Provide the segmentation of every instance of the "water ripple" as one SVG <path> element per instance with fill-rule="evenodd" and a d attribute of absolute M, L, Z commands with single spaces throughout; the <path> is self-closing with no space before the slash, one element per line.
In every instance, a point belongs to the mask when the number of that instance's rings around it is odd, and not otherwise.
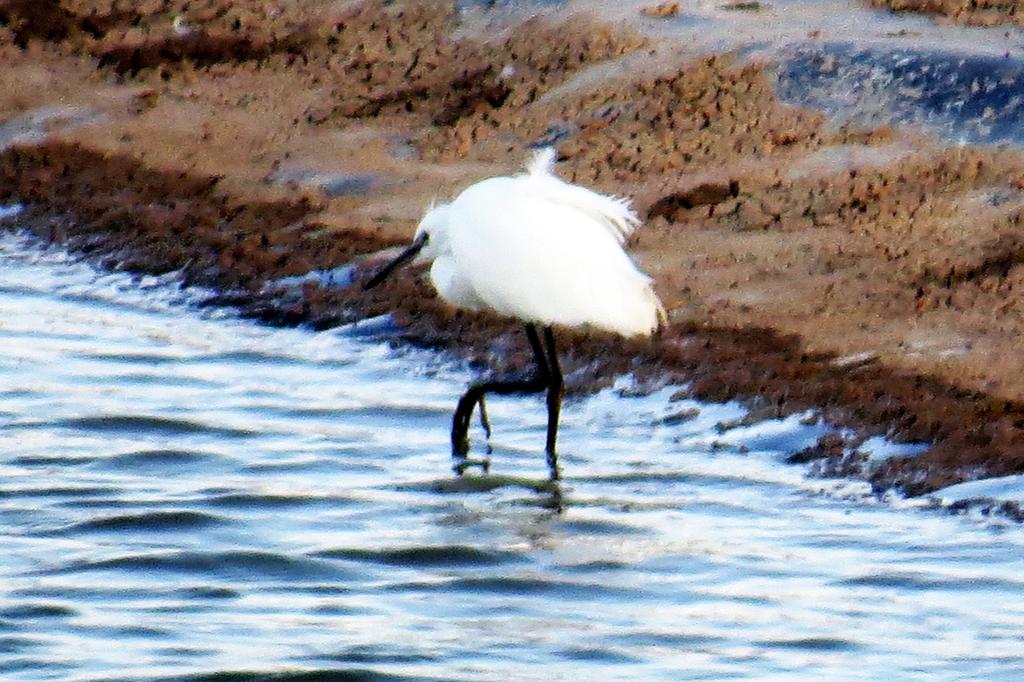
<path fill-rule="evenodd" d="M 27 637 L 17 636 L 4 636 L 0 638 L 0 654 L 12 654 L 21 652 L 44 646 L 45 642 L 41 640 Z"/>
<path fill-rule="evenodd" d="M 73 486 L 65 486 L 60 485 L 49 487 L 0 488 L 0 499 L 11 499 L 25 497 L 29 498 L 40 497 L 69 497 L 73 498 L 107 496 L 119 496 L 124 493 L 123 489 L 106 486 L 89 486 L 85 485 Z"/>
<path fill-rule="evenodd" d="M 992 591 L 1020 590 L 1024 593 L 1024 582 L 986 577 L 951 578 L 947 576 L 933 576 L 917 573 L 882 572 L 860 576 L 839 581 L 835 584 L 850 586 L 867 586 L 881 588 L 909 589 L 914 591 L 933 590 L 945 591 L 952 588 L 965 591 L 994 590 Z"/>
<path fill-rule="evenodd" d="M 576 519 L 560 524 L 563 529 L 575 535 L 624 535 L 643 534 L 648 532 L 646 529 L 625 523 L 606 519 Z"/>
<path fill-rule="evenodd" d="M 241 671 L 226 671 L 214 673 L 164 678 L 155 682 L 447 682 L 458 678 L 435 676 L 411 676 L 387 673 L 380 670 L 355 668 L 343 669 L 333 667 L 329 669 L 283 672 L 278 670 L 265 672 Z"/>
<path fill-rule="evenodd" d="M 276 509 L 317 505 L 329 505 L 333 507 L 357 504 L 357 499 L 341 496 L 321 496 L 304 494 L 248 493 L 226 493 L 207 496 L 202 503 L 212 506 L 240 509 Z"/>
<path fill-rule="evenodd" d="M 31 604 L 21 604 L 8 607 L 0 608 L 0 618 L 18 620 L 48 618 L 62 618 L 78 615 L 76 610 L 64 605 L 52 603 L 35 603 Z"/>
<path fill-rule="evenodd" d="M 104 415 L 64 419 L 49 423 L 40 423 L 32 424 L 32 428 L 65 428 L 101 432 L 124 432 L 137 435 L 142 434 L 164 436 L 195 435 L 200 434 L 228 438 L 242 438 L 254 436 L 258 433 L 252 430 L 213 426 L 191 420 L 142 415 Z M 21 425 L 22 429 L 30 425 Z"/>
<path fill-rule="evenodd" d="M 820 637 L 809 637 L 807 638 L 787 639 L 758 641 L 756 645 L 772 648 L 797 649 L 815 651 L 847 651 L 859 648 L 858 644 L 852 641 L 838 638 Z"/>
<path fill-rule="evenodd" d="M 175 594 L 184 599 L 191 600 L 208 600 L 237 599 L 242 595 L 239 591 L 227 587 L 205 586 L 197 586 L 177 590 Z"/>
<path fill-rule="evenodd" d="M 326 562 L 288 556 L 271 552 L 236 550 L 238 551 L 205 552 L 181 551 L 161 553 L 127 555 L 114 558 L 90 561 L 78 561 L 44 572 L 50 574 L 63 574 L 99 571 L 154 572 L 188 573 L 239 579 L 255 579 L 259 578 L 288 579 L 331 578 L 344 580 L 348 574 Z"/>
<path fill-rule="evenodd" d="M 163 469 L 178 470 L 183 467 L 201 466 L 205 467 L 225 463 L 224 458 L 215 454 L 191 450 L 158 449 L 160 450 L 144 450 L 115 454 L 96 461 L 97 465 L 114 469 L 143 470 Z"/>
<path fill-rule="evenodd" d="M 517 553 L 492 550 L 482 550 L 474 547 L 458 545 L 448 546 L 422 546 L 403 548 L 381 549 L 336 549 L 324 550 L 314 554 L 319 557 L 376 563 L 400 566 L 421 567 L 492 566 L 525 561 L 525 557 Z"/>
<path fill-rule="evenodd" d="M 191 511 L 155 511 L 146 513 L 111 516 L 75 523 L 52 533 L 60 535 L 71 535 L 79 533 L 102 532 L 118 533 L 123 532 L 156 532 L 196 530 L 215 525 L 229 523 L 229 519 L 209 514 Z"/>
<path fill-rule="evenodd" d="M 390 591 L 442 592 L 447 593 L 480 593 L 522 596 L 557 596 L 566 600 L 601 600 L 606 599 L 617 600 L 622 599 L 635 600 L 650 596 L 643 589 L 628 587 L 560 580 L 549 576 L 541 577 L 525 577 L 505 576 L 477 577 L 464 577 L 438 582 L 419 582 L 397 583 L 386 587 Z"/>
<path fill-rule="evenodd" d="M 32 672 L 34 677 L 41 673 L 52 673 L 54 674 L 74 668 L 72 664 L 63 662 L 59 662 L 35 658 L 11 658 L 5 661 L 0 661 L 0 672 L 12 673 L 23 672 Z"/>
<path fill-rule="evenodd" d="M 339 653 L 314 656 L 310 659 L 334 661 L 344 663 L 368 663 L 372 664 L 391 663 L 416 663 L 438 661 L 443 660 L 443 656 L 418 652 L 400 645 L 368 645 L 349 648 Z"/>
<path fill-rule="evenodd" d="M 642 659 L 636 656 L 618 650 L 614 650 L 604 646 L 598 647 L 572 647 L 558 651 L 556 655 L 560 656 L 573 661 L 619 664 L 632 664 L 639 663 Z"/>
<path fill-rule="evenodd" d="M 15 457 L 9 460 L 9 464 L 17 466 L 32 467 L 70 467 L 91 464 L 97 461 L 95 457 L 85 456 L 39 455 L 27 455 Z"/>

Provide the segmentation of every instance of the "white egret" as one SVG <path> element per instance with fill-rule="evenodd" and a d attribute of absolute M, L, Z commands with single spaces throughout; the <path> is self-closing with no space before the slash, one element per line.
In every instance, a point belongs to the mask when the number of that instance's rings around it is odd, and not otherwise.
<path fill-rule="evenodd" d="M 468 432 L 473 410 L 479 403 L 484 430 L 490 435 L 484 404 L 485 394 L 529 394 L 547 391 L 548 416 L 546 450 L 551 479 L 560 477 L 555 449 L 563 383 L 551 325 L 587 326 L 628 336 L 653 334 L 666 317 L 648 276 L 639 271 L 623 249 L 623 243 L 640 222 L 627 200 L 606 196 L 559 179 L 553 173 L 554 149 L 539 150 L 524 174 L 490 178 L 471 185 L 449 203 L 432 206 L 421 219 L 412 244 L 364 285 L 364 290 L 376 286 L 396 268 L 418 256 L 417 261 L 431 262 L 430 279 L 441 298 L 454 306 L 477 310 L 487 309 L 523 321 L 536 364 L 536 374 L 525 380 L 473 382 L 460 400 L 454 414 L 451 435 L 455 470 L 460 474 L 470 463 L 488 467 L 489 461 L 470 462 Z M 543 326 L 543 345 L 536 326 Z"/>

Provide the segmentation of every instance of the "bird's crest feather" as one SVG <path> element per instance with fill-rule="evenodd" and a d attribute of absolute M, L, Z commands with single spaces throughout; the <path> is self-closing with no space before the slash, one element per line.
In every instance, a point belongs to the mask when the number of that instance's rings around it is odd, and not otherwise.
<path fill-rule="evenodd" d="M 556 152 L 555 148 L 550 146 L 539 149 L 534 155 L 526 167 L 529 175 L 534 177 L 539 176 L 552 175 L 553 168 L 556 158 Z"/>
<path fill-rule="evenodd" d="M 553 170 L 556 154 L 554 147 L 546 147 L 537 151 L 527 166 L 527 176 L 535 182 L 535 189 L 553 201 L 570 204 L 589 215 L 609 231 L 619 244 L 623 243 L 640 224 L 640 219 L 633 210 L 628 199 L 603 195 L 588 189 L 567 183 L 553 174 Z"/>

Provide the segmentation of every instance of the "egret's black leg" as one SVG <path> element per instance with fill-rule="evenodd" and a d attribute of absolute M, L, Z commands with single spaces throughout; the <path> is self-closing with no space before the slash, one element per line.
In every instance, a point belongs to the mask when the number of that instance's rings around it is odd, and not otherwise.
<path fill-rule="evenodd" d="M 491 436 L 491 425 L 487 413 L 485 396 L 481 396 L 479 400 L 479 414 L 481 426 L 485 434 L 485 438 L 489 440 Z"/>
<path fill-rule="evenodd" d="M 479 403 L 481 425 L 488 440 L 492 432 L 489 419 L 486 414 L 485 397 L 485 392 L 493 392 L 501 394 L 539 392 L 543 388 L 522 387 L 518 389 L 512 388 L 508 390 L 490 389 L 483 391 L 474 391 L 474 387 L 479 385 L 474 383 L 460 401 L 453 422 L 453 456 L 459 456 L 456 444 L 456 432 L 461 430 L 461 441 L 465 448 L 463 455 L 468 451 L 468 432 L 470 419 L 475 405 Z M 540 377 L 549 375 L 545 353 L 534 324 L 526 324 L 526 330 L 527 336 L 537 364 L 537 373 L 534 378 L 526 382 L 532 385 Z M 489 386 L 525 383 L 521 381 L 501 381 L 499 382 L 490 382 Z M 471 394 L 476 396 L 474 402 L 470 402 L 473 398 Z M 479 387 L 483 388 L 482 382 Z"/>
<path fill-rule="evenodd" d="M 488 381 L 471 384 L 459 401 L 454 414 L 451 433 L 452 455 L 457 461 L 455 465 L 456 472 L 461 474 L 468 464 L 465 460 L 469 450 L 468 432 L 473 411 L 478 403 L 484 409 L 484 396 L 489 393 L 509 395 L 538 393 L 546 389 L 550 382 L 550 372 L 545 354 L 535 327 L 528 323 L 526 331 L 537 365 L 537 370 L 533 377 L 522 380 Z M 489 422 L 484 411 L 481 418 L 489 437 Z"/>
<path fill-rule="evenodd" d="M 558 480 L 560 476 L 557 459 L 556 448 L 557 433 L 560 410 L 564 389 L 564 382 L 557 355 L 553 332 L 550 326 L 544 329 L 546 358 L 549 381 L 547 395 L 548 419 L 547 429 L 546 448 L 547 461 L 551 480 Z"/>
<path fill-rule="evenodd" d="M 550 373 L 550 368 L 539 336 L 537 332 L 536 327 L 532 324 L 526 324 L 526 333 L 538 367 L 538 373 L 546 375 Z"/>
<path fill-rule="evenodd" d="M 545 360 L 545 354 L 538 334 L 533 324 L 526 324 L 526 330 L 527 336 L 537 364 L 538 364 L 538 374 L 551 373 Z M 484 431 L 486 439 L 490 439 L 492 431 L 490 421 L 487 414 L 486 407 L 486 397 L 481 395 L 478 402 L 479 406 L 479 413 L 481 426 Z"/>

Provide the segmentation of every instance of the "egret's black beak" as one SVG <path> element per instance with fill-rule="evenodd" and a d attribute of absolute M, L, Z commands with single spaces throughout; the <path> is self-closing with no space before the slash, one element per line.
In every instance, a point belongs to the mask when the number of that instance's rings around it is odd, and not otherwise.
<path fill-rule="evenodd" d="M 420 252 L 427 242 L 428 235 L 425 232 L 415 239 L 413 243 L 395 258 L 386 265 L 369 280 L 363 286 L 363 290 L 367 290 L 377 286 L 395 270 L 413 258 Z"/>

